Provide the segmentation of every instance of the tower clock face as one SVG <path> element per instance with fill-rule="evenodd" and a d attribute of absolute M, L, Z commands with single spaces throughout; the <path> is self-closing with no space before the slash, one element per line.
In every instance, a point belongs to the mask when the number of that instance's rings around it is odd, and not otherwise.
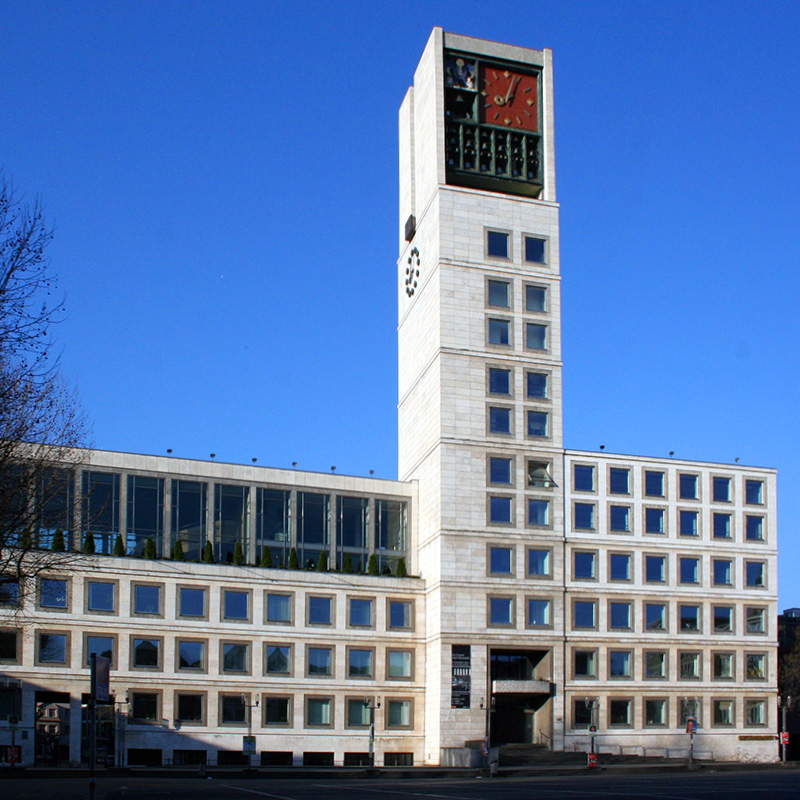
<path fill-rule="evenodd" d="M 538 99 L 538 82 L 537 75 L 520 72 L 508 68 L 482 64 L 479 83 L 481 98 L 481 122 L 534 132 L 538 131 L 539 104 Z"/>

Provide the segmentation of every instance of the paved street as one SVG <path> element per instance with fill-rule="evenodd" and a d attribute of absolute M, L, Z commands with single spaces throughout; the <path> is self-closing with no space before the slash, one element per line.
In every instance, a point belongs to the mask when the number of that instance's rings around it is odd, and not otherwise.
<path fill-rule="evenodd" d="M 581 800 L 585 798 L 618 798 L 630 800 L 787 800 L 800 797 L 800 772 L 775 769 L 717 773 L 712 772 L 668 774 L 607 775 L 602 773 L 590 776 L 549 778 L 447 779 L 412 779 L 396 781 L 384 777 L 376 780 L 339 778 L 332 780 L 306 779 L 169 778 L 155 780 L 144 777 L 99 779 L 95 800 L 177 800 L 182 797 L 202 800 L 223 800 L 269 798 L 276 800 L 423 800 L 534 800 L 553 797 L 563 800 Z M 5 798 L 17 800 L 87 800 L 89 783 L 84 779 L 11 779 L 0 777 L 0 790 Z"/>

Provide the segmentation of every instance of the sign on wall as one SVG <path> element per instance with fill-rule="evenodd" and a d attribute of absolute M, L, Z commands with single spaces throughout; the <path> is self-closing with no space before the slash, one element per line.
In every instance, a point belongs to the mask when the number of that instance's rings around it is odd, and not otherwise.
<path fill-rule="evenodd" d="M 471 645 L 452 645 L 451 663 L 452 667 L 451 698 L 451 708 L 470 708 L 471 684 Z"/>

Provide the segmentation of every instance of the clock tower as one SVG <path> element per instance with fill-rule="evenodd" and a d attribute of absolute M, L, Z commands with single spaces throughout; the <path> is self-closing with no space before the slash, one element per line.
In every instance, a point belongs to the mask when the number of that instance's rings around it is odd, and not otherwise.
<path fill-rule="evenodd" d="M 448 761 L 443 751 L 489 737 L 492 744 L 562 742 L 564 705 L 554 685 L 563 673 L 563 512 L 559 240 L 554 163 L 552 54 L 450 34 L 436 28 L 429 39 L 400 112 L 400 254 L 398 262 L 399 344 L 399 479 L 419 481 L 418 572 L 426 581 L 426 759 Z"/>

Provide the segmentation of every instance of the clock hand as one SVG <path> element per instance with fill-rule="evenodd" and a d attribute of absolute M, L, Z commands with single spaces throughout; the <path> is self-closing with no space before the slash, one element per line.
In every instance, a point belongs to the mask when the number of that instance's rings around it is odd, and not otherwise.
<path fill-rule="evenodd" d="M 509 88 L 505 97 L 503 104 L 508 104 L 513 97 L 513 91 L 515 80 L 512 76 L 511 84 L 510 82 Z M 522 79 L 518 77 L 517 82 Z"/>

